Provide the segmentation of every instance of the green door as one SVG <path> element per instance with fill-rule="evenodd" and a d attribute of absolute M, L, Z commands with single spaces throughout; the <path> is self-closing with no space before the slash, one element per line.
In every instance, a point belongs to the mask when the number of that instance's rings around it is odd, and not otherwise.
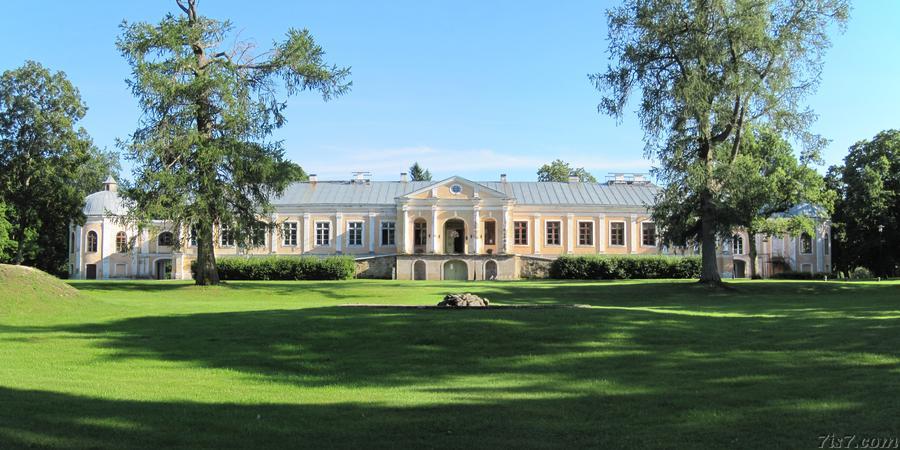
<path fill-rule="evenodd" d="M 443 271 L 444 273 L 444 280 L 468 280 L 467 265 L 463 261 L 457 260 L 452 260 L 445 263 Z"/>

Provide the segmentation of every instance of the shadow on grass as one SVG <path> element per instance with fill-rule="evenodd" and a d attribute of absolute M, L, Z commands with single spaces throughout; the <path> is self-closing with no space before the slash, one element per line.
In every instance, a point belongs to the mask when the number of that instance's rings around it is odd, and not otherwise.
<path fill-rule="evenodd" d="M 342 397 L 327 405 L 275 404 L 244 405 L 121 401 L 0 388 L 0 442 L 14 446 L 46 440 L 57 446 L 134 447 L 182 446 L 187 447 L 277 447 L 310 445 L 348 447 L 692 447 L 807 447 L 820 444 L 817 436 L 828 433 L 897 437 L 900 432 L 900 336 L 897 331 L 897 300 L 891 287 L 875 286 L 846 291 L 841 285 L 802 283 L 736 285 L 737 293 L 704 295 L 688 284 L 669 291 L 649 283 L 632 285 L 563 283 L 537 287 L 522 283 L 478 284 L 498 303 L 536 302 L 589 303 L 598 309 L 574 309 L 454 311 L 428 310 L 374 310 L 332 307 L 129 318 L 109 323 L 45 328 L 45 332 L 71 332 L 76 339 L 89 338 L 111 351 L 112 360 L 143 359 L 182 362 L 202 368 L 223 368 L 291 386 L 334 388 Z M 429 404 L 382 405 L 354 397 L 354 388 L 396 388 L 398 393 L 429 397 Z"/>

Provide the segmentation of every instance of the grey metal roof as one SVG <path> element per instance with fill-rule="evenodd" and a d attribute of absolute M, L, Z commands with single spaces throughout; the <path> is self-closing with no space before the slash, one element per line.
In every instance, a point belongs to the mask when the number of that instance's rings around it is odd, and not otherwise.
<path fill-rule="evenodd" d="M 118 215 L 125 214 L 127 211 L 123 201 L 116 192 L 103 190 L 88 195 L 85 199 L 85 205 L 82 212 L 87 216 L 98 215 L 102 216 L 109 213 Z"/>
<path fill-rule="evenodd" d="M 520 205 L 578 205 L 651 206 L 660 187 L 650 184 L 626 184 L 543 182 L 474 182 L 486 187 L 499 191 L 512 198 Z M 406 182 L 394 181 L 373 181 L 366 183 L 343 181 L 320 181 L 314 184 L 306 182 L 295 183 L 288 187 L 282 196 L 273 200 L 275 206 L 292 206 L 332 204 L 361 205 L 392 205 L 396 203 L 396 198 L 438 183 L 429 181 Z"/>

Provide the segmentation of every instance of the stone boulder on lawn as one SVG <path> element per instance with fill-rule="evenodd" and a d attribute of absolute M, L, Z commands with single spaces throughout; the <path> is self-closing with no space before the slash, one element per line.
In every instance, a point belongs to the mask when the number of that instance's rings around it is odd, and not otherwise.
<path fill-rule="evenodd" d="M 489 307 L 489 301 L 487 298 L 483 298 L 477 295 L 469 293 L 463 294 L 447 294 L 444 298 L 437 306 L 444 307 Z"/>

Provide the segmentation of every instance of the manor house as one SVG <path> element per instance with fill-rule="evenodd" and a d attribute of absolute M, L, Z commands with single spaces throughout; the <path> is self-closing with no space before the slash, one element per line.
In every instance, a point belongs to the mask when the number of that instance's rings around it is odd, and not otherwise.
<path fill-rule="evenodd" d="M 273 202 L 272 229 L 260 234 L 251 248 L 238 248 L 227 225 L 215 229 L 216 257 L 270 255 L 352 255 L 357 261 L 358 276 L 401 279 L 456 280 L 510 279 L 545 276 L 549 261 L 561 255 L 613 254 L 617 255 L 685 253 L 684 249 L 674 251 L 661 244 L 649 213 L 659 188 L 639 174 L 613 174 L 603 183 L 582 182 L 573 177 L 567 182 L 514 182 L 501 175 L 499 181 L 477 182 L 456 176 L 439 181 L 409 181 L 404 173 L 395 181 L 374 181 L 359 173 L 350 180 L 320 181 L 312 174 L 308 182 L 295 183 Z M 111 176 L 100 191 L 86 197 L 84 225 L 72 224 L 70 232 L 70 277 L 84 279 L 136 278 L 191 279 L 190 263 L 196 256 L 195 240 L 159 222 L 158 231 L 137 233 L 114 218 L 127 211 Z M 830 221 L 817 209 L 805 204 L 788 213 L 815 216 L 818 224 L 816 235 L 764 237 L 738 232 L 719 241 L 719 265 L 724 277 L 749 277 L 748 239 L 755 239 L 758 251 L 758 273 L 765 277 L 786 270 L 829 273 L 831 263 L 829 243 Z"/>

